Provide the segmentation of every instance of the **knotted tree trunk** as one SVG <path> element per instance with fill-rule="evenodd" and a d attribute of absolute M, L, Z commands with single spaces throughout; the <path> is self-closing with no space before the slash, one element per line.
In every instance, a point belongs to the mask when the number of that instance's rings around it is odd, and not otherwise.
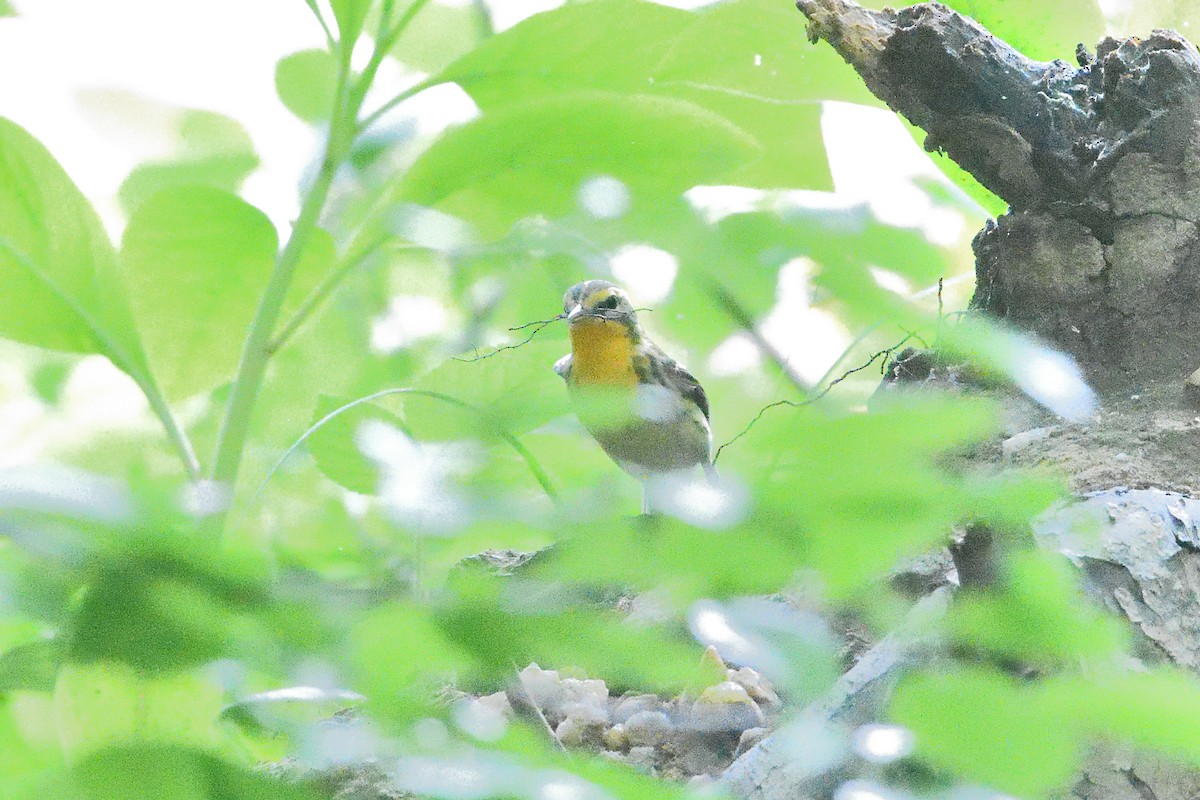
<path fill-rule="evenodd" d="M 829 42 L 858 71 L 875 94 L 927 132 L 926 149 L 944 151 L 1012 208 L 976 236 L 977 290 L 971 306 L 1037 333 L 1076 357 L 1096 389 L 1112 393 L 1155 379 L 1183 380 L 1200 362 L 1200 140 L 1200 52 L 1175 32 L 1157 30 L 1147 39 L 1102 40 L 1093 56 L 1080 44 L 1076 66 L 1030 60 L 974 22 L 937 3 L 872 12 L 848 0 L 799 0 L 811 40 Z"/>

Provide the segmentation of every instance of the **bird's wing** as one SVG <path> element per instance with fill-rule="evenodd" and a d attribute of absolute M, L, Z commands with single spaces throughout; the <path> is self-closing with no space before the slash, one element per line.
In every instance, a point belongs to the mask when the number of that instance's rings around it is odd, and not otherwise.
<path fill-rule="evenodd" d="M 569 379 L 572 363 L 572 354 L 567 354 L 561 358 L 553 365 L 553 369 L 559 376 L 565 380 Z"/>
<path fill-rule="evenodd" d="M 648 359 L 655 381 L 665 385 L 692 401 L 700 410 L 707 421 L 710 413 L 708 400 L 704 390 L 700 383 L 688 370 L 665 354 L 661 349 L 651 343 L 647 343 L 647 349 L 651 350 L 654 358 Z"/>

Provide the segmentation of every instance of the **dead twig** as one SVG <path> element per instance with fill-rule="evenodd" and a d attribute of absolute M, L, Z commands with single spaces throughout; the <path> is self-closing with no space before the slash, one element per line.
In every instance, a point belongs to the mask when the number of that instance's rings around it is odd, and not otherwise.
<path fill-rule="evenodd" d="M 557 321 L 565 318 L 564 313 L 550 319 L 534 321 L 507 329 L 511 332 L 522 330 L 533 326 L 537 326 L 526 338 L 515 344 L 502 346 L 487 353 L 468 358 L 452 357 L 453 360 L 465 363 L 471 363 L 495 356 L 500 352 L 517 349 L 530 343 L 536 335 L 547 326 Z"/>

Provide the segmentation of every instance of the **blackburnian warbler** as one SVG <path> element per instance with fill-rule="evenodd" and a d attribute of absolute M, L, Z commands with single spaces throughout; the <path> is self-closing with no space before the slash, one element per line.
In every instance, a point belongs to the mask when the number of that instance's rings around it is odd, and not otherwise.
<path fill-rule="evenodd" d="M 702 467 L 711 475 L 712 448 L 707 395 L 695 377 L 647 338 L 638 321 L 635 309 L 623 289 L 603 280 L 589 280 L 573 286 L 564 297 L 563 313 L 568 322 L 572 352 L 558 361 L 553 368 L 566 381 L 577 415 L 590 434 L 622 469 L 647 484 L 657 476 L 674 474 Z M 643 509 L 648 511 L 650 502 L 647 491 Z"/>

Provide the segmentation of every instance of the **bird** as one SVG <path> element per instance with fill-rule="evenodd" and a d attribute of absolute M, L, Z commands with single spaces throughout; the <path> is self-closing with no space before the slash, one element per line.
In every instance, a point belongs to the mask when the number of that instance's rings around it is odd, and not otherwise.
<path fill-rule="evenodd" d="M 643 482 L 643 513 L 651 513 L 651 484 L 657 476 L 672 476 L 702 467 L 711 480 L 714 476 L 709 402 L 703 387 L 694 376 L 647 337 L 625 290 L 605 280 L 586 280 L 571 287 L 564 296 L 562 317 L 567 320 L 572 351 L 555 363 L 553 370 L 565 380 L 576 415 L 601 448 L 621 469 Z"/>

